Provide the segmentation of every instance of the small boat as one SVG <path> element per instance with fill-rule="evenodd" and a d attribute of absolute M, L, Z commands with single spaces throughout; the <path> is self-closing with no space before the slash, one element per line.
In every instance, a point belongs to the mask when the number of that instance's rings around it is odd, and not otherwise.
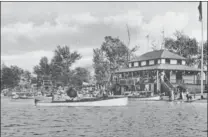
<path fill-rule="evenodd" d="M 92 98 L 76 100 L 57 101 L 49 101 L 49 100 L 47 101 L 35 99 L 35 105 L 38 106 L 49 106 L 47 107 L 52 106 L 52 107 L 59 106 L 74 106 L 76 107 L 81 106 L 79 107 L 84 106 L 126 106 L 128 103 L 128 98 L 126 97 L 107 97 L 105 98 L 102 97 L 98 98 Z"/>
<path fill-rule="evenodd" d="M 19 97 L 16 92 L 12 92 L 11 99 L 19 99 Z"/>
<path fill-rule="evenodd" d="M 149 101 L 147 100 L 154 101 L 161 100 L 161 97 L 160 96 L 156 96 L 144 97 L 139 96 L 135 95 L 130 95 L 132 96 L 128 96 L 128 98 L 137 98 L 138 100 L 145 101 Z"/>
<path fill-rule="evenodd" d="M 32 96 L 19 96 L 19 99 L 34 99 L 34 97 Z"/>
<path fill-rule="evenodd" d="M 13 92 L 12 95 L 11 99 L 34 99 L 34 96 L 29 93 L 19 93 Z"/>

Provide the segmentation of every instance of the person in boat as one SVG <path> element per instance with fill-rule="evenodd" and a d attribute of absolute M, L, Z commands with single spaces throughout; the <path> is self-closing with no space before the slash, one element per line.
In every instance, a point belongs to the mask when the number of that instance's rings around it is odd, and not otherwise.
<path fill-rule="evenodd" d="M 71 98 L 69 99 L 75 100 L 73 99 L 77 99 L 78 95 L 76 90 L 74 89 L 76 88 L 71 87 L 66 90 L 67 95 Z"/>

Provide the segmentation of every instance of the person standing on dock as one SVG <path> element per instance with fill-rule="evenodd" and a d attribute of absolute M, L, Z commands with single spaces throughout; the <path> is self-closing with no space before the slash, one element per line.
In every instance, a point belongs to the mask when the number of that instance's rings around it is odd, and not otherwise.
<path fill-rule="evenodd" d="M 165 72 L 163 72 L 165 71 L 161 72 L 161 81 L 164 82 Z"/>

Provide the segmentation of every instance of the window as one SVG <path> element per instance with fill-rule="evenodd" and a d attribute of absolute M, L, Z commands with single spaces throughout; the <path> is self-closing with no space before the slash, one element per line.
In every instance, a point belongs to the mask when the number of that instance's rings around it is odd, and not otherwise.
<path fill-rule="evenodd" d="M 165 63 L 168 64 L 170 64 L 170 59 L 165 59 Z"/>
<path fill-rule="evenodd" d="M 182 60 L 182 65 L 185 65 L 185 60 Z"/>
<path fill-rule="evenodd" d="M 129 63 L 129 68 L 133 67 L 131 65 L 133 64 Z"/>
<path fill-rule="evenodd" d="M 141 64 L 141 66 L 145 66 L 146 65 L 146 61 L 142 61 Z"/>
<path fill-rule="evenodd" d="M 133 63 L 132 61 L 131 66 L 134 67 L 134 62 Z"/>
<path fill-rule="evenodd" d="M 137 67 L 139 66 L 138 62 L 134 62 L 134 66 Z"/>
<path fill-rule="evenodd" d="M 154 60 L 150 60 L 149 63 L 149 65 L 154 65 L 155 63 L 155 61 Z"/>
<path fill-rule="evenodd" d="M 170 64 L 177 64 L 177 60 L 170 60 Z"/>
<path fill-rule="evenodd" d="M 161 59 L 161 64 L 165 64 L 165 59 Z"/>
<path fill-rule="evenodd" d="M 177 64 L 180 65 L 182 64 L 182 61 L 181 60 L 177 60 Z"/>

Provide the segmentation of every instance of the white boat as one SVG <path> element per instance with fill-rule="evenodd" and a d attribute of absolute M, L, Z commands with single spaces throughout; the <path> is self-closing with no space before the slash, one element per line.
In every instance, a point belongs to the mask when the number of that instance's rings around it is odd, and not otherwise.
<path fill-rule="evenodd" d="M 128 98 L 126 97 L 109 97 L 105 99 L 103 98 L 104 99 L 99 98 L 101 99 L 97 99 L 89 100 L 88 98 L 88 101 L 84 100 L 70 101 L 45 101 L 35 100 L 36 107 L 37 106 L 49 106 L 47 107 L 52 106 L 52 107 L 59 106 L 76 106 L 74 107 L 83 106 L 126 106 L 128 103 Z"/>
<path fill-rule="evenodd" d="M 151 101 L 156 101 L 161 100 L 161 97 L 159 96 L 143 97 L 142 97 L 131 95 L 133 96 L 128 96 L 128 98 L 137 98 L 137 100 L 146 101 L 150 100 Z"/>

